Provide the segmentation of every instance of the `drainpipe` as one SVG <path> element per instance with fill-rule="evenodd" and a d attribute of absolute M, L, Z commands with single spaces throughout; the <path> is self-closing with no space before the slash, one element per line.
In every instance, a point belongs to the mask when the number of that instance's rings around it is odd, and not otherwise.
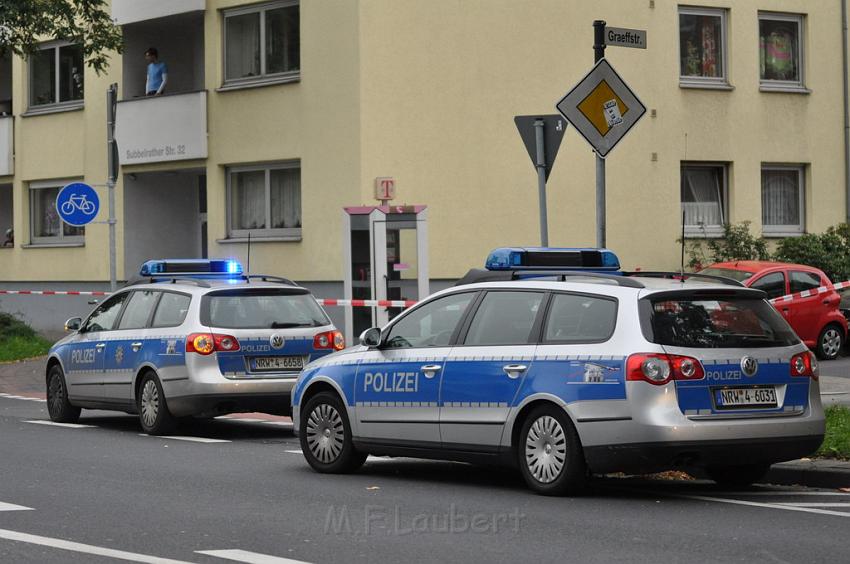
<path fill-rule="evenodd" d="M 841 49 L 842 75 L 844 90 L 844 193 L 846 209 L 845 211 L 846 221 L 850 224 L 850 107 L 848 107 L 849 101 L 847 90 L 847 0 L 841 0 Z"/>

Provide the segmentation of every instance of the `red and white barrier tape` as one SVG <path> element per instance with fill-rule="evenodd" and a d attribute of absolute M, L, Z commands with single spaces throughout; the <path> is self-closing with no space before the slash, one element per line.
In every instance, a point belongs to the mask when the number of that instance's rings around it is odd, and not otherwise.
<path fill-rule="evenodd" d="M 70 296 L 105 296 L 110 295 L 110 292 L 100 291 L 57 291 L 45 290 L 41 291 L 33 290 L 4 290 L 0 289 L 0 295 L 47 295 Z"/>
<path fill-rule="evenodd" d="M 769 300 L 772 304 L 781 303 L 786 303 L 798 299 L 825 293 L 832 290 L 839 290 L 850 287 L 850 280 L 841 282 L 826 286 L 820 286 L 820 287 L 775 298 Z"/>
<path fill-rule="evenodd" d="M 328 306 L 378 307 L 385 307 L 406 308 L 418 303 L 414 300 L 368 300 L 354 299 L 350 300 L 342 299 L 323 299 L 317 298 L 317 302 L 321 305 Z M 72 291 L 32 290 L 4 290 L 0 289 L 0 295 L 36 295 L 59 296 L 108 296 L 111 292 L 101 291 Z"/>
<path fill-rule="evenodd" d="M 416 304 L 416 300 L 387 300 L 337 299 L 325 299 L 317 298 L 317 302 L 321 305 L 326 306 L 378 307 L 408 308 Z M 63 291 L 41 290 L 0 290 L 0 295 L 36 295 L 59 296 L 108 296 L 111 292 L 101 291 Z M 774 298 L 769 300 L 772 304 L 785 303 L 798 299 L 825 293 L 831 290 L 839 290 L 850 287 L 850 280 Z"/>

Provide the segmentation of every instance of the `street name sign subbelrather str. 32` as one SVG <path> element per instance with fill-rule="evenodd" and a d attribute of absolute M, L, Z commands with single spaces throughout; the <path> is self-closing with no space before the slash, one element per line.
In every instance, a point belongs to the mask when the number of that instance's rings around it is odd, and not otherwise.
<path fill-rule="evenodd" d="M 639 120 L 646 113 L 646 108 L 609 63 L 603 57 L 591 70 L 555 107 L 569 121 L 590 144 L 599 156 L 604 158 Z"/>

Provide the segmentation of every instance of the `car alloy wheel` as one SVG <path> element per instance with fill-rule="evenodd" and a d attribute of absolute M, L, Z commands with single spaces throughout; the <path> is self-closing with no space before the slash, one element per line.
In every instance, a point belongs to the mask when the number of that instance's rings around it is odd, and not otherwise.
<path fill-rule="evenodd" d="M 155 424 L 159 413 L 160 403 L 160 399 L 158 390 L 156 383 L 153 379 L 149 379 L 145 383 L 142 391 L 140 403 L 141 415 L 144 425 L 148 428 L 152 428 Z"/>
<path fill-rule="evenodd" d="M 50 380 L 48 388 L 47 398 L 50 413 L 60 413 L 66 400 L 66 395 L 61 375 L 57 373 L 53 373 Z"/>
<path fill-rule="evenodd" d="M 321 403 L 315 406 L 307 419 L 306 426 L 306 434 L 307 444 L 311 453 L 316 459 L 325 464 L 329 464 L 333 462 L 339 457 L 344 445 L 344 424 L 342 418 L 336 408 L 326 403 Z"/>
<path fill-rule="evenodd" d="M 825 329 L 821 338 L 821 349 L 824 357 L 830 359 L 837 357 L 840 351 L 842 344 L 842 336 L 840 330 L 835 327 L 831 326 Z"/>
<path fill-rule="evenodd" d="M 543 415 L 533 422 L 527 436 L 525 445 L 526 461 L 530 474 L 538 481 L 544 484 L 549 484 L 559 477 L 565 465 L 566 459 L 566 437 L 563 429 L 556 419 L 548 415 Z"/>

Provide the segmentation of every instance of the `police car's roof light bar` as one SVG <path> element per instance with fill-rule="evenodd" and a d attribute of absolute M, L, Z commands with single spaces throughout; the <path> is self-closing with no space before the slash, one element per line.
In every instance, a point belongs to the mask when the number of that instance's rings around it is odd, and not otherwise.
<path fill-rule="evenodd" d="M 242 265 L 237 261 L 230 259 L 158 259 L 146 261 L 139 270 L 142 277 L 149 277 L 170 278 L 176 275 L 189 276 L 216 277 L 240 277 L 243 273 Z"/>
<path fill-rule="evenodd" d="M 507 247 L 493 250 L 487 258 L 485 265 L 487 270 L 495 271 L 518 270 L 558 270 L 562 271 L 573 270 L 581 271 L 608 272 L 613 273 L 619 271 L 621 265 L 618 258 L 610 249 L 579 248 Z"/>

